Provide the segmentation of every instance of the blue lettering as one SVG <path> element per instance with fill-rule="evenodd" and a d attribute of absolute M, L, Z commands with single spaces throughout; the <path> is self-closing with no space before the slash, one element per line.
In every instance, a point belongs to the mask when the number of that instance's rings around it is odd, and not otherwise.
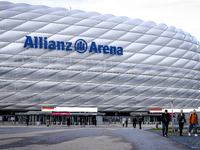
<path fill-rule="evenodd" d="M 24 46 L 25 47 L 29 46 L 28 45 L 32 48 L 33 48 L 33 42 L 31 36 L 26 36 L 26 40 Z"/>
<path fill-rule="evenodd" d="M 54 41 L 49 41 L 49 45 L 48 48 L 50 49 L 54 49 L 55 51 L 56 47 L 56 42 Z"/>
<path fill-rule="evenodd" d="M 66 46 L 67 44 L 66 49 L 68 51 L 72 51 L 71 47 L 72 43 L 70 42 L 66 42 Z"/>
<path fill-rule="evenodd" d="M 45 37 L 44 40 L 44 49 L 47 49 L 47 37 Z"/>
<path fill-rule="evenodd" d="M 89 52 L 92 52 L 94 49 L 95 53 L 98 53 L 97 49 L 96 44 L 95 42 L 92 42 L 90 48 Z"/>
<path fill-rule="evenodd" d="M 106 44 L 103 48 L 103 52 L 106 54 L 108 54 L 110 53 L 106 51 L 110 49 L 109 48 Z"/>
<path fill-rule="evenodd" d="M 60 43 L 62 47 L 62 50 L 65 50 L 65 46 L 63 41 L 59 42 L 61 41 L 57 41 L 57 49 L 60 50 Z"/>
<path fill-rule="evenodd" d="M 32 48 L 38 48 L 38 46 L 41 50 L 42 48 L 46 49 L 50 49 L 55 50 L 55 49 L 60 50 L 72 51 L 71 45 L 72 47 L 72 42 L 56 41 L 50 40 L 52 41 L 47 41 L 47 37 L 44 37 L 44 40 L 43 37 L 34 37 L 34 43 L 31 36 L 26 36 L 26 41 L 25 39 L 24 47 L 30 46 Z M 90 50 L 89 51 L 90 53 L 94 51 L 96 53 L 101 53 L 102 49 L 104 51 L 102 52 L 106 54 L 123 55 L 123 48 L 121 47 L 112 46 L 104 45 L 96 45 L 96 43 L 95 42 L 91 42 Z M 87 43 L 82 39 L 80 39 L 75 42 L 75 49 L 80 53 L 84 53 L 87 49 Z M 44 48 L 43 46 L 44 44 Z M 66 45 L 66 49 L 65 47 Z"/>
<path fill-rule="evenodd" d="M 38 48 L 38 37 L 34 37 L 35 41 L 35 48 Z"/>
<path fill-rule="evenodd" d="M 43 38 L 41 37 L 39 37 L 39 48 L 42 49 L 43 47 Z"/>
<path fill-rule="evenodd" d="M 121 47 L 116 48 L 118 49 L 117 54 L 119 55 L 123 55 L 123 48 Z"/>
<path fill-rule="evenodd" d="M 98 50 L 100 54 L 101 52 L 102 47 L 103 49 L 103 45 L 98 45 Z"/>
<path fill-rule="evenodd" d="M 110 46 L 110 54 L 113 54 L 113 50 L 115 55 L 116 53 L 116 47 L 114 46 Z"/>

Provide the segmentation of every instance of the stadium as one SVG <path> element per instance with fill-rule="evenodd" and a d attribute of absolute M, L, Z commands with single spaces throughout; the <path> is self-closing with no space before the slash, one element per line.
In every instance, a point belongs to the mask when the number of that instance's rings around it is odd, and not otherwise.
<path fill-rule="evenodd" d="M 144 21 L 140 19 L 132 19 L 127 17 L 108 14 L 103 15 L 96 12 L 87 12 L 80 10 L 70 10 L 63 8 L 53 8 L 41 5 L 31 5 L 23 3 L 13 3 L 1 1 L 0 5 L 0 112 L 4 114 L 15 112 L 41 111 L 44 108 L 54 108 L 58 107 L 77 108 L 97 108 L 99 113 L 111 114 L 115 113 L 148 112 L 152 109 L 158 109 L 171 108 L 171 101 L 173 101 L 173 107 L 178 109 L 182 108 L 185 109 L 198 108 L 200 95 L 199 92 L 200 84 L 199 41 L 192 35 L 180 29 L 164 24 L 157 24 L 152 21 Z"/>

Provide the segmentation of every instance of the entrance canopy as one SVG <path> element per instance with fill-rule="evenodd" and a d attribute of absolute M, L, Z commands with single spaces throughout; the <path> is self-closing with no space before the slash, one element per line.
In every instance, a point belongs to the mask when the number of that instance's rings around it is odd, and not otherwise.
<path fill-rule="evenodd" d="M 42 107 L 42 109 L 40 110 L 45 111 L 49 111 L 53 112 L 51 111 L 56 112 L 96 112 L 94 113 L 98 112 L 98 108 L 94 108 L 84 107 Z"/>

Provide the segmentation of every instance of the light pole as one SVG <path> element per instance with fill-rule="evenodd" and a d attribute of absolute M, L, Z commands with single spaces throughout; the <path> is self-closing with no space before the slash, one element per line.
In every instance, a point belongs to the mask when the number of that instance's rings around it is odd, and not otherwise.
<path fill-rule="evenodd" d="M 174 132 L 174 125 L 173 112 L 173 100 L 171 100 L 171 107 L 172 117 L 171 115 L 172 121 L 172 132 Z"/>

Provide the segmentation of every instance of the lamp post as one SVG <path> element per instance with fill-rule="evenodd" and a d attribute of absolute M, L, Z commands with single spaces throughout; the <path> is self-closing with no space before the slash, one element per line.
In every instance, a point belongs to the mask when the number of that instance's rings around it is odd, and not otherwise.
<path fill-rule="evenodd" d="M 172 121 L 172 132 L 174 132 L 174 125 L 173 112 L 173 100 L 171 100 L 171 107 L 172 117 L 171 115 Z"/>

